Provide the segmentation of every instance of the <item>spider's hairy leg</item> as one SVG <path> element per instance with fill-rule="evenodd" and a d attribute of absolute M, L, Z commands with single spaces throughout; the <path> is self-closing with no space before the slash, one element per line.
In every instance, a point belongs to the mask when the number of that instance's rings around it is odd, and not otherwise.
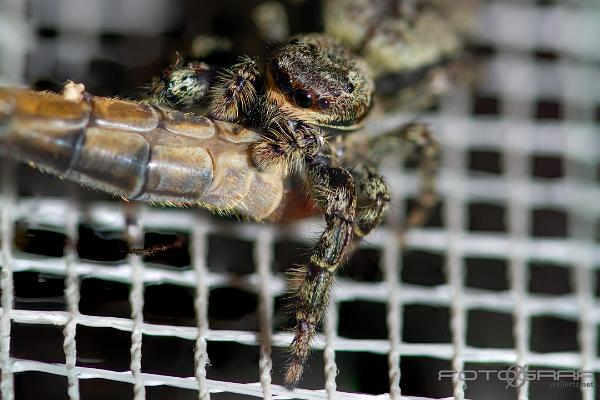
<path fill-rule="evenodd" d="M 421 225 L 426 222 L 438 201 L 438 197 L 436 189 L 436 177 L 439 166 L 440 150 L 437 142 L 426 125 L 419 123 L 410 123 L 401 127 L 399 131 L 394 131 L 372 139 L 368 143 L 367 147 L 373 155 L 374 162 L 378 162 L 387 154 L 396 154 L 400 153 L 403 159 L 412 160 L 418 162 L 421 184 L 415 207 L 411 210 L 406 220 L 403 232 L 413 227 Z"/>
<path fill-rule="evenodd" d="M 264 134 L 262 140 L 253 145 L 251 155 L 253 163 L 259 170 L 264 170 L 272 168 L 281 168 L 287 172 L 294 169 L 298 170 L 305 158 L 316 156 L 325 143 L 322 132 L 318 129 L 312 126 L 290 120 L 277 122 L 277 118 L 265 123 L 271 125 Z"/>
<path fill-rule="evenodd" d="M 255 84 L 261 75 L 261 70 L 257 61 L 251 57 L 243 56 L 232 68 L 221 73 L 212 89 L 211 100 L 211 117 L 230 122 L 237 122 L 258 100 L 258 96 Z"/>
<path fill-rule="evenodd" d="M 310 344 L 328 304 L 334 280 L 334 274 L 341 264 L 351 243 L 356 209 L 356 197 L 354 181 L 351 175 L 346 169 L 330 165 L 328 159 L 320 158 L 308 164 L 309 181 L 316 201 L 325 212 L 326 228 L 313 249 L 308 264 L 297 269 L 290 285 L 294 291 L 293 305 L 296 317 L 295 336 L 290 346 L 290 356 L 284 378 L 284 384 L 289 389 L 295 388 L 301 376 L 310 351 Z"/>
<path fill-rule="evenodd" d="M 369 163 L 364 162 L 360 162 L 352 168 L 352 174 L 356 183 L 357 190 L 359 197 L 354 227 L 354 238 L 359 239 L 367 235 L 376 227 L 380 224 L 385 215 L 389 205 L 390 198 L 389 188 L 375 167 Z"/>

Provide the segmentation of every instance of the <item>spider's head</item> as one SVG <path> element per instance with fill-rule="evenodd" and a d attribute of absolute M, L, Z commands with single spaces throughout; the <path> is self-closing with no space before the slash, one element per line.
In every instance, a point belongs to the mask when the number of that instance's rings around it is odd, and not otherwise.
<path fill-rule="evenodd" d="M 286 44 L 276 49 L 271 55 L 267 64 L 267 93 L 270 100 L 289 117 L 317 125 L 352 130 L 365 115 L 369 108 L 374 87 L 370 72 L 365 63 L 352 55 L 340 45 L 329 37 L 317 34 L 295 36 Z"/>

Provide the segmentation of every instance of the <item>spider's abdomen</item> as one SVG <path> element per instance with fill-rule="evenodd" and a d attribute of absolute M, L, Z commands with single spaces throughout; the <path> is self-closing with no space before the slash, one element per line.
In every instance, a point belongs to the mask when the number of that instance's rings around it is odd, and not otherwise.
<path fill-rule="evenodd" d="M 55 94 L 13 89 L 0 89 L 0 147 L 11 156 L 46 171 L 84 185 L 128 199 L 179 205 L 200 205 L 218 212 L 230 212 L 258 220 L 268 217 L 277 209 L 283 196 L 283 174 L 279 171 L 259 171 L 252 166 L 249 155 L 250 145 L 261 138 L 258 133 L 236 125 L 137 102 L 84 95 L 82 101 L 72 101 Z"/>

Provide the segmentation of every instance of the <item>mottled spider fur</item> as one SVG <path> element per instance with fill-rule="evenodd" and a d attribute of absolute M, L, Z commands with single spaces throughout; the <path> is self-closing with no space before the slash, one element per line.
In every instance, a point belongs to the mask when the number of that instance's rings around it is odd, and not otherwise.
<path fill-rule="evenodd" d="M 424 186 L 418 209 L 409 220 L 411 224 L 422 218 L 435 202 L 433 178 L 437 164 L 437 147 L 426 127 L 418 124 L 407 125 L 396 132 L 371 139 L 364 138 L 358 147 L 336 138 L 346 131 L 356 129 L 371 106 L 374 85 L 368 65 L 334 40 L 324 35 L 312 34 L 294 37 L 287 43 L 273 49 L 264 60 L 243 57 L 231 69 L 222 71 L 211 85 L 209 113 L 213 118 L 237 123 L 262 132 L 262 139 L 253 146 L 251 156 L 257 169 L 282 168 L 287 172 L 305 171 L 310 193 L 325 216 L 326 228 L 315 244 L 308 263 L 293 270 L 290 287 L 293 293 L 291 305 L 295 313 L 294 337 L 284 379 L 286 387 L 293 389 L 299 383 L 310 349 L 310 345 L 329 301 L 335 272 L 344 262 L 355 243 L 381 223 L 390 202 L 389 188 L 377 170 L 378 158 L 387 153 L 405 153 L 406 157 L 418 156 L 424 168 Z M 155 88 L 152 100 L 159 102 L 166 98 L 163 92 L 166 87 L 181 87 L 179 77 L 184 76 L 189 85 L 189 74 L 177 70 L 198 68 L 193 63 L 169 70 L 162 78 L 163 89 Z M 168 104 L 180 106 L 194 106 L 199 100 L 185 94 L 178 99 L 171 99 Z"/>

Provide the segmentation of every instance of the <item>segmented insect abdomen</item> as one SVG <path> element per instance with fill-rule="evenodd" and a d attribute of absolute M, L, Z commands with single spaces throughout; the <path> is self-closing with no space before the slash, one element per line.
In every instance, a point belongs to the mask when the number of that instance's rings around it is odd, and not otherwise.
<path fill-rule="evenodd" d="M 278 171 L 260 172 L 250 164 L 249 146 L 260 138 L 258 133 L 238 126 L 147 104 L 117 99 L 86 96 L 80 101 L 71 101 L 59 95 L 42 92 L 0 88 L 0 145 L 9 155 L 44 170 L 81 184 L 129 199 L 163 203 L 200 205 L 218 211 L 238 213 L 259 220 L 270 216 L 281 202 L 283 191 L 283 175 Z"/>

